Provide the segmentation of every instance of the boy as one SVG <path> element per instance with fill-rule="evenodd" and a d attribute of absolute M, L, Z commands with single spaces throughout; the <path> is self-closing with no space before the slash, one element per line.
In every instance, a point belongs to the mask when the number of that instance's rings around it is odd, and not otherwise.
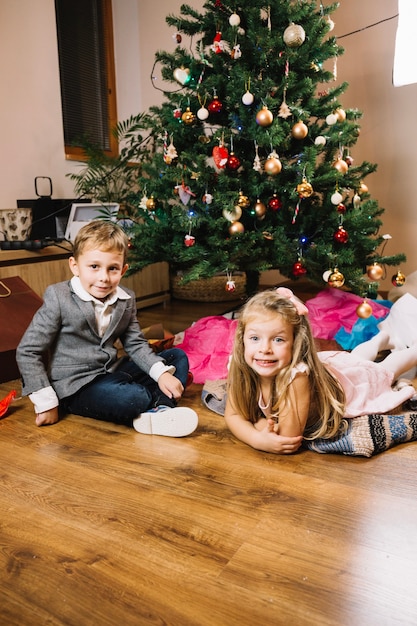
<path fill-rule="evenodd" d="M 133 292 L 118 285 L 127 269 L 128 238 L 119 226 L 111 222 L 96 220 L 82 227 L 76 237 L 69 263 L 73 276 L 71 280 L 49 286 L 45 291 L 43 304 L 34 316 L 18 347 L 16 356 L 22 379 L 22 393 L 29 396 L 35 407 L 37 426 L 53 424 L 59 420 L 58 406 L 66 412 L 131 426 L 138 432 L 178 437 L 187 435 L 194 431 L 198 422 L 197 414 L 190 408 L 175 406 L 183 393 L 188 373 L 188 358 L 182 350 L 174 348 L 155 355 L 142 333 L 137 319 L 136 300 Z M 116 340 L 121 341 L 127 357 L 118 358 Z M 47 354 L 49 365 L 46 369 L 44 359 Z"/>

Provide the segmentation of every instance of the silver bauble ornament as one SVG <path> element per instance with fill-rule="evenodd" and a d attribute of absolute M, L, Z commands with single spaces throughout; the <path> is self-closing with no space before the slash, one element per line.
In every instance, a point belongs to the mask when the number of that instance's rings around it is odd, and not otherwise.
<path fill-rule="evenodd" d="M 295 48 L 300 46 L 304 43 L 306 34 L 302 26 L 297 24 L 291 23 L 284 32 L 283 37 L 284 41 L 287 46 L 291 48 Z"/>

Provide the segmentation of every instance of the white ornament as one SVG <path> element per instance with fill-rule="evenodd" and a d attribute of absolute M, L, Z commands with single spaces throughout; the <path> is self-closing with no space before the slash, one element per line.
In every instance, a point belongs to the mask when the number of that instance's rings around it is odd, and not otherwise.
<path fill-rule="evenodd" d="M 353 198 L 353 205 L 355 209 L 359 207 L 361 203 L 361 197 L 357 194 L 355 194 Z"/>
<path fill-rule="evenodd" d="M 340 204 L 342 202 L 343 198 L 343 196 L 338 192 L 336 192 L 332 194 L 331 199 L 332 204 L 336 206 Z"/>
<path fill-rule="evenodd" d="M 260 157 L 257 155 L 256 154 L 253 165 L 253 169 L 258 172 L 262 170 L 262 167 Z"/>
<path fill-rule="evenodd" d="M 240 22 L 240 18 L 238 14 L 234 13 L 229 17 L 229 23 L 232 27 L 236 27 L 239 26 Z"/>
<path fill-rule="evenodd" d="M 325 137 L 320 135 L 321 136 L 317 136 L 314 142 L 316 146 L 324 146 L 326 143 L 326 139 Z"/>
<path fill-rule="evenodd" d="M 236 60 L 242 57 L 242 52 L 240 48 L 240 44 L 236 44 L 233 48 L 232 53 L 232 57 L 235 61 Z"/>
<path fill-rule="evenodd" d="M 242 103 L 246 105 L 246 106 L 250 106 L 254 101 L 254 96 L 248 90 L 243 94 L 242 99 Z"/>
<path fill-rule="evenodd" d="M 330 114 L 326 117 L 326 123 L 330 126 L 335 124 L 338 122 L 338 118 L 334 113 Z"/>
<path fill-rule="evenodd" d="M 335 25 L 333 20 L 329 17 L 331 16 L 326 16 L 325 19 L 328 25 L 329 32 L 333 31 Z"/>
<path fill-rule="evenodd" d="M 329 278 L 332 273 L 332 270 L 328 270 L 324 272 L 322 276 L 325 283 L 328 283 Z"/>
<path fill-rule="evenodd" d="M 185 85 L 190 79 L 190 70 L 187 68 L 180 67 L 182 68 L 176 68 L 173 73 L 173 75 L 176 81 L 180 83 L 181 85 Z"/>
<path fill-rule="evenodd" d="M 140 202 L 139 207 L 143 209 L 147 209 L 147 204 L 148 198 L 146 194 L 146 192 L 142 197 Z"/>
<path fill-rule="evenodd" d="M 197 112 L 197 118 L 203 121 L 205 120 L 209 117 L 209 113 L 208 109 L 203 106 Z"/>

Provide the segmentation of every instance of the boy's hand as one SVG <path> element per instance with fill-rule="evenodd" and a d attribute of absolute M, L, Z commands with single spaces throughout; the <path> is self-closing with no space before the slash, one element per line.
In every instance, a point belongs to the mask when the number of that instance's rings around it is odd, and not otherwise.
<path fill-rule="evenodd" d="M 58 407 L 49 410 L 41 413 L 37 413 L 36 416 L 35 422 L 37 426 L 50 425 L 55 423 L 59 421 Z"/>
<path fill-rule="evenodd" d="M 179 399 L 182 395 L 184 388 L 182 384 L 179 379 L 178 379 L 168 372 L 164 372 L 158 379 L 158 385 L 162 392 L 168 397 L 174 399 Z"/>

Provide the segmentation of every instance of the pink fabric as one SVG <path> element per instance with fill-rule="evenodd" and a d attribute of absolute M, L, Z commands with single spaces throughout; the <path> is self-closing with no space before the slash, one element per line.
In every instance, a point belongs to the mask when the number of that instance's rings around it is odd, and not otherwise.
<path fill-rule="evenodd" d="M 208 380 L 227 379 L 227 366 L 229 357 L 232 351 L 234 337 L 237 325 L 237 320 L 231 320 L 221 316 L 210 316 L 202 318 L 185 330 L 183 342 L 175 346 L 184 350 L 188 357 L 191 370 L 196 384 L 203 384 Z"/>
<path fill-rule="evenodd" d="M 363 298 L 353 294 L 339 290 L 335 288 L 331 288 L 322 291 L 313 298 L 307 301 L 306 304 L 309 311 L 309 319 L 314 338 L 333 339 L 342 326 L 347 332 L 351 332 L 354 325 L 359 319 L 355 309 L 363 302 Z M 372 309 L 372 315 L 377 319 L 381 319 L 388 315 L 390 309 L 380 304 L 374 300 L 367 300 Z"/>
<path fill-rule="evenodd" d="M 394 375 L 384 367 L 383 363 L 377 363 L 358 359 L 351 353 L 343 351 L 324 351 L 317 353 L 320 359 L 343 387 L 346 397 L 345 417 L 352 418 L 375 413 L 386 413 L 393 410 L 411 398 L 415 393 L 414 387 L 410 384 L 396 390 L 391 387 Z"/>

